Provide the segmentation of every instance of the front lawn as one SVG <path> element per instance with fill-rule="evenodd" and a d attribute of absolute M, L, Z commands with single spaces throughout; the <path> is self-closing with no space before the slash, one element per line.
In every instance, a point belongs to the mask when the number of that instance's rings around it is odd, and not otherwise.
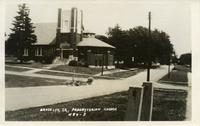
<path fill-rule="evenodd" d="M 187 91 L 182 90 L 168 89 L 157 89 L 153 92 L 155 93 L 154 96 L 153 107 L 152 120 L 159 121 L 180 121 L 185 120 L 186 116 L 186 105 Z"/>
<path fill-rule="evenodd" d="M 36 63 L 5 63 L 8 65 L 18 66 L 25 67 L 37 68 L 41 68 L 49 65 L 47 64 L 43 64 L 38 62 Z"/>
<path fill-rule="evenodd" d="M 123 78 L 127 78 L 131 76 L 133 76 L 139 73 L 140 72 L 144 71 L 144 69 L 134 69 L 136 70 L 131 70 L 119 72 L 114 73 L 110 74 L 104 74 L 104 76 L 110 77 Z"/>
<path fill-rule="evenodd" d="M 33 69 L 23 68 L 19 68 L 15 67 L 5 66 L 5 70 L 10 71 L 22 72 L 30 70 L 31 70 Z"/>
<path fill-rule="evenodd" d="M 90 76 L 91 75 L 87 75 L 75 73 L 66 73 L 62 72 L 50 71 L 43 70 L 35 73 L 39 74 L 43 74 L 50 75 L 58 76 L 71 77 L 83 77 L 84 78 L 85 77 L 86 78 Z"/>
<path fill-rule="evenodd" d="M 188 67 L 184 65 L 177 65 L 173 68 L 176 70 L 188 72 L 191 72 L 191 67 Z"/>
<path fill-rule="evenodd" d="M 107 79 L 109 80 L 120 79 L 115 77 L 101 76 L 95 76 L 87 74 L 73 73 L 63 73 L 65 72 L 61 73 L 63 72 L 49 71 L 43 70 L 35 73 L 39 74 L 43 74 L 50 75 L 59 76 L 70 77 L 81 78 L 85 78 L 92 77 L 96 79 Z"/>
<path fill-rule="evenodd" d="M 5 77 L 5 86 L 6 88 L 19 87 L 25 87 L 40 86 L 44 86 L 59 85 L 65 85 L 66 80 L 64 80 L 50 79 L 35 77 L 29 77 L 25 76 L 13 75 L 6 74 Z"/>
<path fill-rule="evenodd" d="M 158 82 L 162 83 L 166 83 L 168 82 L 172 84 L 187 85 L 188 79 L 187 73 L 189 72 L 188 68 L 178 65 L 180 66 L 175 66 L 171 72 L 170 71 L 170 76 L 168 76 L 168 74 L 161 78 Z"/>
<path fill-rule="evenodd" d="M 7 111 L 5 114 L 5 119 L 8 121 L 123 121 L 125 116 L 128 100 L 128 95 L 127 91 L 123 91 L 125 92 L 120 92 L 109 95 L 102 96 L 91 98 L 73 101 L 44 106 L 18 110 L 14 111 Z M 155 89 L 154 91 L 153 114 L 153 118 L 152 116 L 153 121 L 180 121 L 185 119 L 186 107 L 186 99 L 187 93 L 186 91 L 178 90 Z M 78 108 L 80 110 L 82 109 L 89 110 L 85 112 L 81 111 L 77 112 Z M 96 110 L 98 111 L 89 111 L 92 109 Z"/>
<path fill-rule="evenodd" d="M 50 69 L 55 70 L 68 72 L 72 72 L 85 74 L 89 74 L 93 75 L 101 72 L 101 68 L 90 68 L 86 67 L 74 66 L 62 65 L 58 65 L 60 66 L 57 66 L 53 68 Z"/>

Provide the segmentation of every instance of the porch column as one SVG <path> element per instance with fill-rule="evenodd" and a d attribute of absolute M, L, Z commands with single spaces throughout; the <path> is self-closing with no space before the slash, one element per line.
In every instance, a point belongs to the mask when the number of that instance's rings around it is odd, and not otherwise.
<path fill-rule="evenodd" d="M 60 58 L 63 59 L 63 50 L 64 49 L 60 48 Z"/>

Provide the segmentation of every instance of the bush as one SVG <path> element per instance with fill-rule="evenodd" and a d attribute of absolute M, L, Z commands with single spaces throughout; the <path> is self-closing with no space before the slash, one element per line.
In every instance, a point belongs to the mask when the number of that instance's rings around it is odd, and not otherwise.
<path fill-rule="evenodd" d="M 73 61 L 70 61 L 68 65 L 71 66 L 77 66 L 78 64 L 79 63 L 75 60 L 71 60 Z"/>
<path fill-rule="evenodd" d="M 53 56 L 48 56 L 50 57 L 44 57 L 44 60 L 42 60 L 42 63 L 51 64 L 53 62 L 54 58 Z"/>
<path fill-rule="evenodd" d="M 88 64 L 83 61 L 78 61 L 78 66 L 87 67 L 88 67 Z"/>

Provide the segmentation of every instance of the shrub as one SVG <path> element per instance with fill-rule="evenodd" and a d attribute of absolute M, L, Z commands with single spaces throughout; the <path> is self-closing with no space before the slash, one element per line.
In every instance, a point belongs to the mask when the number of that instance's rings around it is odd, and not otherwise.
<path fill-rule="evenodd" d="M 71 66 L 77 66 L 78 64 L 79 63 L 75 60 L 71 60 L 73 61 L 70 61 L 68 65 Z"/>
<path fill-rule="evenodd" d="M 39 62 L 47 64 L 51 64 L 55 58 L 54 56 L 49 56 L 47 57 L 47 56 L 43 58 L 45 59 L 43 59 Z"/>

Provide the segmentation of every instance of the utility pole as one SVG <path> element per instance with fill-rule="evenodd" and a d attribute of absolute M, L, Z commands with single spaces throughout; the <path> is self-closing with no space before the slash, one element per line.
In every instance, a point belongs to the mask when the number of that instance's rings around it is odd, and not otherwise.
<path fill-rule="evenodd" d="M 148 15 L 149 25 L 149 30 L 148 28 L 149 34 L 149 40 L 147 44 L 148 44 L 148 50 L 147 48 L 148 52 L 147 50 L 148 54 L 147 53 L 148 56 L 148 60 L 147 73 L 147 81 L 150 81 L 150 74 L 151 60 L 150 50 L 150 46 L 151 42 L 150 44 L 151 40 L 151 13 L 150 11 Z"/>
<path fill-rule="evenodd" d="M 171 56 L 169 52 L 168 63 L 168 79 L 170 79 L 170 68 L 171 60 Z"/>
<path fill-rule="evenodd" d="M 170 79 L 170 62 L 169 60 L 168 71 L 168 79 Z"/>
<path fill-rule="evenodd" d="M 102 55 L 102 69 L 101 74 L 103 77 L 104 65 L 104 52 Z"/>

